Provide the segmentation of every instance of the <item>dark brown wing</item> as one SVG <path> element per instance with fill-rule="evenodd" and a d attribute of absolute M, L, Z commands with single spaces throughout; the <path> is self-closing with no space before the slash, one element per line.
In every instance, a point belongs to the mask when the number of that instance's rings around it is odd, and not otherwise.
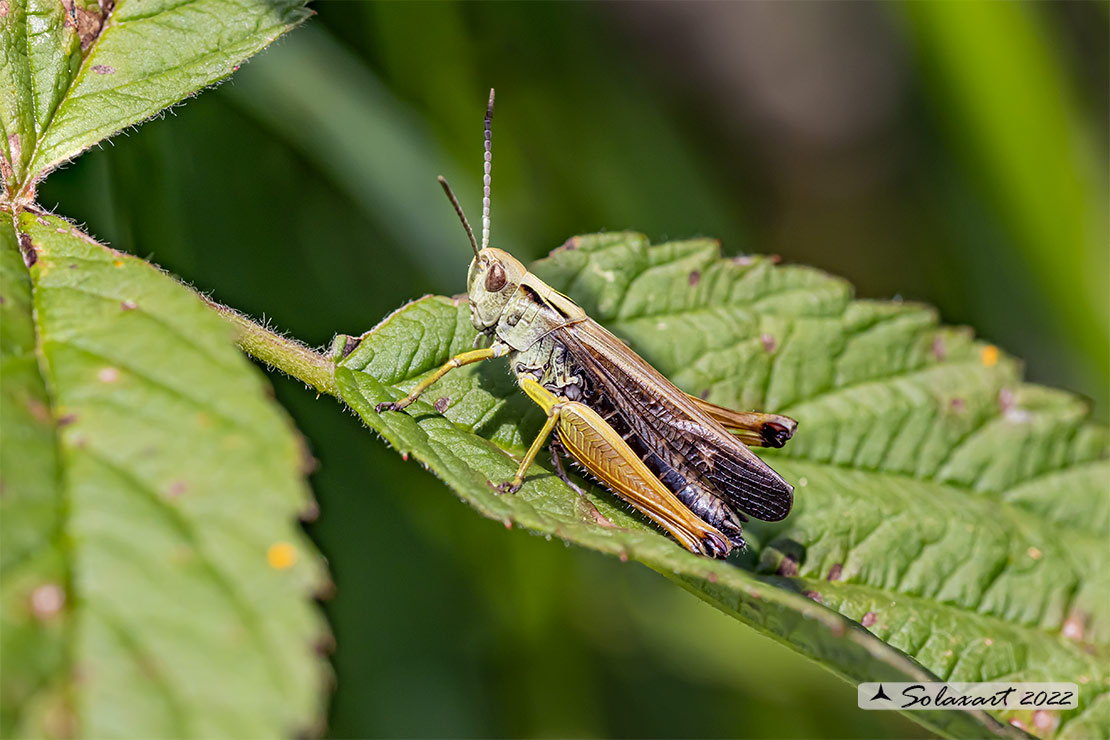
<path fill-rule="evenodd" d="M 649 448 L 660 450 L 668 459 L 668 464 L 694 473 L 702 483 L 719 493 L 730 506 L 761 520 L 778 522 L 788 514 L 792 506 L 793 488 L 740 441 L 620 340 L 590 318 L 558 329 L 554 334 L 567 348 L 577 365 L 597 391 L 606 395 L 623 419 Z"/>

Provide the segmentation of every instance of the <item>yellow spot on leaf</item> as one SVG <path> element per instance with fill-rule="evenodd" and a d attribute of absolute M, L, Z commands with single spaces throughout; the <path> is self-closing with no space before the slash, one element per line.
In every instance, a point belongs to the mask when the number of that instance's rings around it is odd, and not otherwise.
<path fill-rule="evenodd" d="M 123 260 L 115 260 L 113 263 L 114 267 L 120 268 L 119 267 L 124 267 L 124 263 Z"/>
<path fill-rule="evenodd" d="M 277 542 L 270 546 L 267 552 L 267 560 L 270 566 L 275 569 L 280 570 L 288 569 L 294 565 L 297 559 L 297 553 L 294 547 L 290 544 L 286 542 Z"/>
<path fill-rule="evenodd" d="M 1039 560 L 1042 556 L 1042 552 L 1037 548 L 1032 546 L 1028 548 L 1027 553 L 1031 559 L 1035 560 Z"/>
<path fill-rule="evenodd" d="M 997 365 L 1000 357 L 1000 351 L 995 345 L 985 345 L 981 351 L 981 362 L 984 367 L 993 367 Z"/>

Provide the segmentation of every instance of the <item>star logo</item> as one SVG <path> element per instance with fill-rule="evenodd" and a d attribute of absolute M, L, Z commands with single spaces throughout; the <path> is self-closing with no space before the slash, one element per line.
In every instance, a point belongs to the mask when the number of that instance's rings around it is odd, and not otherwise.
<path fill-rule="evenodd" d="M 877 693 L 870 699 L 873 701 L 879 699 L 883 699 L 889 701 L 891 701 L 890 697 L 886 695 L 882 684 L 880 684 Z"/>

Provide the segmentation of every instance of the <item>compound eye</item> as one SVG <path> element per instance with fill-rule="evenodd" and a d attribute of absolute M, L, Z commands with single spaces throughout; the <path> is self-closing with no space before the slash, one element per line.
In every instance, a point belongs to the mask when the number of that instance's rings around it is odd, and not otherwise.
<path fill-rule="evenodd" d="M 505 286 L 507 282 L 507 278 L 505 270 L 503 266 L 500 262 L 494 262 L 487 273 L 485 283 L 485 287 L 488 292 L 500 292 Z"/>

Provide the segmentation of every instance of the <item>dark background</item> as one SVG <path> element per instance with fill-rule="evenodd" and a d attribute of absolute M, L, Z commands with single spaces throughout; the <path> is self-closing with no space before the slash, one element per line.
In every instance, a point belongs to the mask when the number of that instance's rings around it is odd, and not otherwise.
<path fill-rule="evenodd" d="M 461 293 L 470 251 L 434 176 L 448 175 L 474 221 L 479 220 L 481 125 L 487 89 L 496 85 L 493 242 L 524 259 L 537 258 L 575 233 L 635 228 L 657 240 L 707 235 L 721 237 L 726 253 L 772 252 L 846 276 L 864 297 L 924 300 L 1025 360 L 1031 380 L 1071 389 L 1094 399 L 1096 418 L 1108 418 L 1107 3 L 768 4 L 756 3 L 485 4 L 320 2 L 317 17 L 250 63 L 228 83 L 87 155 L 43 184 L 40 202 L 86 224 L 93 236 L 158 263 L 202 290 L 311 344 L 324 345 L 335 332 L 360 333 L 405 301 L 428 292 Z M 856 711 L 852 686 L 695 600 L 647 570 L 514 531 L 476 516 L 416 465 L 403 463 L 333 401 L 275 376 L 276 389 L 321 462 L 312 480 L 322 512 L 309 531 L 329 560 L 337 591 L 326 607 L 337 641 L 330 733 L 337 736 L 885 737 L 924 734 L 899 716 Z"/>

